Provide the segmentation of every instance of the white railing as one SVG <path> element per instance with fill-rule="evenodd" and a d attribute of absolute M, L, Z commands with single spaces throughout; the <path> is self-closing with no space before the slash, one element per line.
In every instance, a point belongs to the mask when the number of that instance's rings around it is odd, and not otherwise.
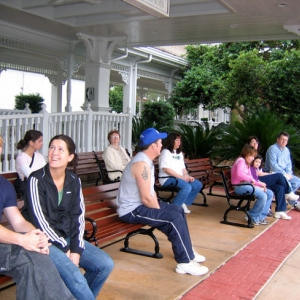
<path fill-rule="evenodd" d="M 41 153 L 47 158 L 48 144 L 51 138 L 58 134 L 65 134 L 70 136 L 75 141 L 77 152 L 103 151 L 108 144 L 107 135 L 110 130 L 115 129 L 120 130 L 121 140 L 120 144 L 131 152 L 131 140 L 132 124 L 130 114 L 118 114 L 106 112 L 98 112 L 92 111 L 89 104 L 87 111 L 75 112 L 48 113 L 43 104 L 43 110 L 37 114 L 0 115 L 0 133 L 4 140 L 2 155 L 0 162 L 0 173 L 7 172 L 15 172 L 15 158 L 18 152 L 16 145 L 19 140 L 23 138 L 26 131 L 32 129 L 42 131 L 44 144 Z"/>
<path fill-rule="evenodd" d="M 189 125 L 194 126 L 196 126 L 197 123 L 201 124 L 205 129 L 205 122 L 200 121 L 200 122 L 197 120 L 174 120 L 174 124 L 175 126 L 181 124 Z M 212 127 L 212 126 L 216 126 L 222 122 L 215 122 L 211 120 L 207 122 L 209 126 L 209 129 L 213 128 Z"/>
<path fill-rule="evenodd" d="M 27 103 L 25 104 L 25 108 L 24 110 L 8 109 L 0 109 L 0 116 L 3 115 L 11 115 L 26 114 L 30 114 L 31 112 L 30 107 L 29 109 L 29 104 Z"/>

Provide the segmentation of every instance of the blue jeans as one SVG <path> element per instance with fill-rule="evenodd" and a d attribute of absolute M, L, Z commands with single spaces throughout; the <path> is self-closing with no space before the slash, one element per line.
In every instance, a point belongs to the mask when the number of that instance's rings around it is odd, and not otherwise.
<path fill-rule="evenodd" d="M 290 184 L 293 192 L 297 191 L 300 186 L 300 178 L 296 176 L 292 175 L 292 177 L 289 181 Z"/>
<path fill-rule="evenodd" d="M 172 247 L 176 262 L 179 263 L 187 263 L 194 259 L 194 255 L 185 214 L 183 210 L 180 206 L 159 201 L 160 209 L 153 208 L 149 208 L 143 205 L 141 205 L 131 212 L 119 218 L 126 222 L 132 224 L 144 224 L 156 228 L 165 234 L 170 242 L 172 243 Z"/>
<path fill-rule="evenodd" d="M 292 191 L 290 186 L 288 182 L 282 173 L 271 173 L 273 174 L 263 176 L 259 176 L 259 180 L 262 182 L 266 183 L 268 189 L 270 189 L 274 192 L 276 201 L 276 205 L 275 210 L 277 212 L 282 212 L 286 211 L 286 205 L 285 194 L 287 194 L 291 192 Z"/>
<path fill-rule="evenodd" d="M 85 270 L 84 276 L 80 271 L 78 267 L 68 258 L 66 254 L 54 245 L 50 246 L 50 256 L 60 275 L 64 282 L 76 299 L 93 300 L 96 298 L 101 288 L 114 267 L 113 261 L 107 253 L 85 241 L 85 249 L 80 257 L 79 266 Z M 67 240 L 69 244 L 69 239 L 67 239 Z"/>
<path fill-rule="evenodd" d="M 267 214 L 272 200 L 273 194 L 272 192 L 268 194 L 259 188 L 255 187 L 254 195 L 256 198 L 256 200 L 253 206 L 248 212 L 251 218 L 254 222 L 258 222 L 264 220 L 264 219 Z M 253 190 L 251 186 L 247 185 L 243 186 L 236 186 L 234 190 L 236 194 L 250 194 Z"/>
<path fill-rule="evenodd" d="M 198 194 L 202 187 L 202 183 L 198 180 L 195 179 L 193 182 L 187 182 L 183 179 L 177 178 L 178 182 L 177 186 L 180 190 L 179 191 L 171 203 L 179 205 L 181 206 L 184 202 L 187 206 L 191 205 Z M 168 186 L 177 184 L 175 178 L 170 178 L 166 180 L 166 182 L 162 185 L 164 186 Z"/>
<path fill-rule="evenodd" d="M 28 251 L 18 245 L 4 244 L 0 243 L 0 273 L 6 275 L 11 276 L 16 283 L 16 299 L 19 300 L 39 299 L 50 300 L 59 300 L 63 299 L 70 300 L 75 300 L 75 299 L 62 280 L 48 255 L 44 255 L 36 252 Z"/>

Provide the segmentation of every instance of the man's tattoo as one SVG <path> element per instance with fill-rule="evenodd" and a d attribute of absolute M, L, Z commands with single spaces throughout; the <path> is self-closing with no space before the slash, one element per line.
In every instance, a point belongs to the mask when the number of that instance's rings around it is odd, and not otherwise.
<path fill-rule="evenodd" d="M 141 175 L 144 180 L 146 181 L 148 178 L 148 172 L 146 168 L 146 166 L 144 166 L 144 169 Z"/>

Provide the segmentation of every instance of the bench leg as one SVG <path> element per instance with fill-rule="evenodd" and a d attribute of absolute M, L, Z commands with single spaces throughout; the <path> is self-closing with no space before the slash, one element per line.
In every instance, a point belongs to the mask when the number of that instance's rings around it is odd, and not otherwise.
<path fill-rule="evenodd" d="M 208 195 L 220 197 L 226 197 L 226 195 L 218 194 L 213 193 L 213 188 L 216 186 L 222 186 L 223 188 L 223 184 L 222 182 L 218 182 L 216 181 L 210 186 L 209 191 L 207 194 Z"/>
<path fill-rule="evenodd" d="M 203 189 L 199 192 L 203 197 L 203 203 L 192 203 L 192 205 L 201 206 L 208 207 L 206 195 L 204 194 Z"/>
<path fill-rule="evenodd" d="M 161 253 L 159 251 L 159 244 L 157 239 L 153 233 L 153 232 L 155 228 L 151 227 L 153 228 L 146 229 L 142 228 L 131 232 L 127 234 L 125 239 L 124 242 L 124 247 L 120 249 L 120 251 L 149 257 L 156 258 L 161 258 L 163 257 Z M 137 234 L 141 234 L 150 236 L 153 240 L 155 244 L 155 246 L 154 253 L 141 250 L 133 249 L 129 247 L 129 241 L 130 237 L 137 235 Z"/>
<path fill-rule="evenodd" d="M 249 210 L 251 200 L 240 200 L 239 203 L 239 205 L 237 206 L 231 204 L 229 208 L 225 211 L 223 219 L 220 223 L 228 225 L 238 226 L 241 227 L 251 228 L 255 227 L 251 224 L 251 218 L 247 211 L 248 210 Z M 247 226 L 246 224 L 228 221 L 227 216 L 228 218 L 228 213 L 231 211 L 241 211 L 245 213 L 248 218 Z M 245 205 L 241 207 L 240 205 L 241 205 L 243 201 L 247 201 L 246 205 Z"/>

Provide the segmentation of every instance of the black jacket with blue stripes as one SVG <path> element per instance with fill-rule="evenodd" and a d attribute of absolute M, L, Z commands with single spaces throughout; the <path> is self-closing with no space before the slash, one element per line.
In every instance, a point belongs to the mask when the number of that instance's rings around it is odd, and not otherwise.
<path fill-rule="evenodd" d="M 23 210 L 22 212 L 23 216 L 37 228 L 44 232 L 50 239 L 51 243 L 59 248 L 65 253 L 69 250 L 74 253 L 81 254 L 84 249 L 84 242 L 83 238 L 85 223 L 84 215 L 85 211 L 83 194 L 82 193 L 81 182 L 77 175 L 67 169 L 64 184 L 62 202 L 58 206 L 58 191 L 49 171 L 49 165 L 47 164 L 42 168 L 32 173 L 28 179 Z M 68 238 L 70 239 L 70 244 L 65 240 Z"/>

